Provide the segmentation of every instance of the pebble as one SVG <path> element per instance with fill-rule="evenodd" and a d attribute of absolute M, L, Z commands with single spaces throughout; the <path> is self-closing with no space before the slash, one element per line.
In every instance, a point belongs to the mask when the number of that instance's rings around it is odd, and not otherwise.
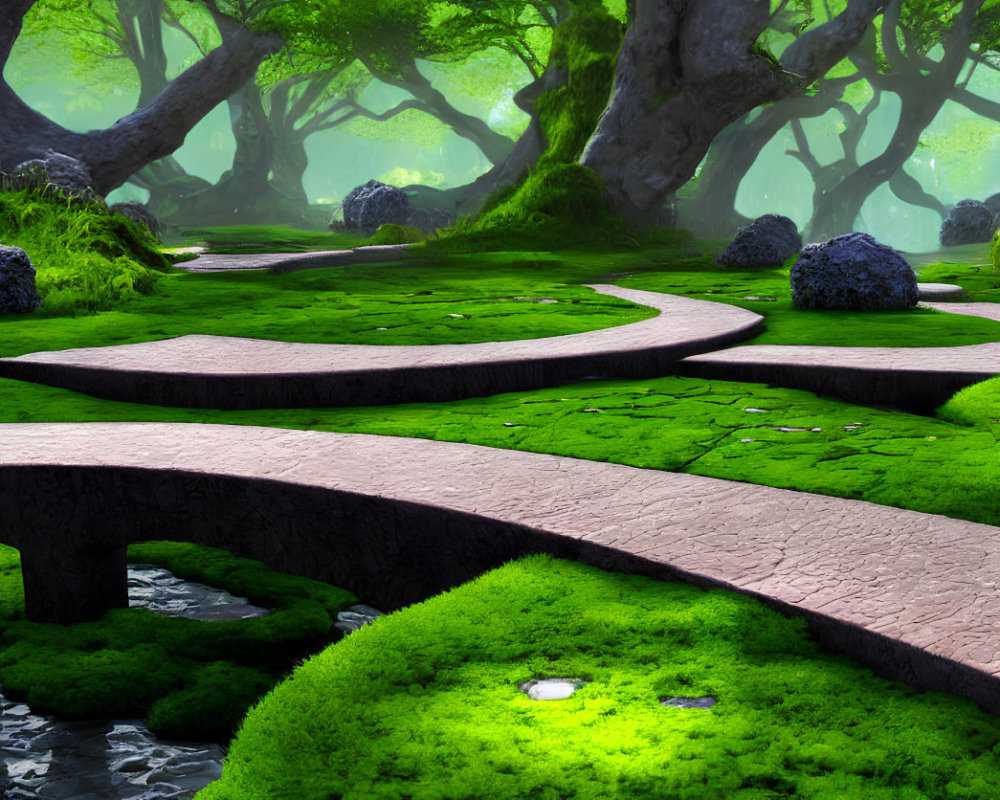
<path fill-rule="evenodd" d="M 706 710 L 711 708 L 718 702 L 714 697 L 706 696 L 696 698 L 680 696 L 661 699 L 660 705 L 676 708 L 689 709 L 699 709 Z"/>
<path fill-rule="evenodd" d="M 532 680 L 519 684 L 518 688 L 531 699 L 538 700 L 555 700 L 568 698 L 585 685 L 586 681 L 574 678 L 547 678 L 538 680 Z"/>

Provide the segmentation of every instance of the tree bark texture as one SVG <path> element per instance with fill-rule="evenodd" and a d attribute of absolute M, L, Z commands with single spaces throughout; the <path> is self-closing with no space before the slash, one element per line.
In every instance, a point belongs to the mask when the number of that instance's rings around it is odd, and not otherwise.
<path fill-rule="evenodd" d="M 977 14 L 984 0 L 963 0 L 962 8 L 944 41 L 945 55 L 926 73 L 912 64 L 907 64 L 903 55 L 884 46 L 894 72 L 884 76 L 879 75 L 868 65 L 860 65 L 869 72 L 866 76 L 875 88 L 896 92 L 901 102 L 900 117 L 890 141 L 881 154 L 857 168 L 835 186 L 818 197 L 814 207 L 812 235 L 834 236 L 851 231 L 864 203 L 879 186 L 895 179 L 896 189 L 913 195 L 912 183 L 898 176 L 907 160 L 915 151 L 922 133 L 938 113 L 953 91 L 969 50 L 969 42 Z M 884 25 L 890 25 L 889 16 L 897 17 L 902 0 L 892 0 Z M 894 36 L 884 36 L 882 42 L 895 41 Z"/>
<path fill-rule="evenodd" d="M 861 37 L 872 20 L 885 7 L 885 0 L 851 0 L 840 15 L 799 37 L 782 55 L 779 67 L 754 51 L 754 45 L 770 21 L 770 3 L 757 0 L 637 0 L 634 20 L 627 32 L 619 55 L 612 98 L 580 162 L 593 169 L 605 183 L 610 206 L 617 213 L 639 225 L 652 224 L 661 205 L 693 175 L 716 135 L 752 108 L 800 91 L 841 59 Z"/>
<path fill-rule="evenodd" d="M 0 139 L 0 167 L 9 170 L 25 160 L 42 156 L 50 149 L 75 157 L 86 163 L 94 179 L 94 189 L 101 194 L 106 194 L 126 181 L 131 175 L 156 159 L 169 155 L 182 145 L 187 134 L 210 110 L 234 93 L 252 77 L 261 61 L 282 47 L 282 39 L 273 32 L 258 34 L 242 28 L 229 39 L 175 79 L 148 105 L 103 130 L 80 133 L 67 130 L 27 106 L 5 81 L 0 81 L 0 129 L 5 133 Z M 5 64 L 20 28 L 24 15 L 34 3 L 27 0 L 6 1 L 0 5 L 0 63 Z"/>

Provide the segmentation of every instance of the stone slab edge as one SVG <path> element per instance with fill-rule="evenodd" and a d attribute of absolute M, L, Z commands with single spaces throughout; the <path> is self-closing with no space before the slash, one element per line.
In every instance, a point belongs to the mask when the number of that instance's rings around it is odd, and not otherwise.
<path fill-rule="evenodd" d="M 61 353 L 42 353 L 0 360 L 0 376 L 69 389 L 112 400 L 170 406 L 234 410 L 305 407 L 341 407 L 455 400 L 514 391 L 525 391 L 574 382 L 586 377 L 643 378 L 671 374 L 676 361 L 693 354 L 712 350 L 750 338 L 763 319 L 758 315 L 732 306 L 610 286 L 594 286 L 602 293 L 673 310 L 678 316 L 661 315 L 645 321 L 580 334 L 517 342 L 517 354 L 507 355 L 515 343 L 426 347 L 391 347 L 395 354 L 413 353 L 413 364 L 381 369 L 370 365 L 371 353 L 384 348 L 370 346 L 302 345 L 312 353 L 329 351 L 331 363 L 341 356 L 352 358 L 357 367 L 297 370 L 291 355 L 282 371 L 230 375 L 192 369 L 167 371 L 155 369 L 155 350 L 150 350 L 150 369 L 122 369 L 98 365 L 60 362 Z M 449 360 L 435 363 L 434 352 L 449 353 Z M 86 349 L 98 356 L 114 347 Z M 118 348 L 155 347 L 151 344 L 125 345 Z M 69 351 L 62 351 L 69 362 L 76 351 Z M 240 340 L 252 348 L 255 340 Z M 223 341 L 227 337 L 201 337 Z"/>
<path fill-rule="evenodd" d="M 338 583 L 385 607 L 397 607 L 458 583 L 522 553 L 547 552 L 609 569 L 732 589 L 762 598 L 786 612 L 804 614 L 820 640 L 886 675 L 923 689 L 938 689 L 969 697 L 991 712 L 1000 714 L 1000 607 L 995 603 L 1000 544 L 995 527 L 863 502 L 695 476 L 452 443 L 386 437 L 212 425 L 101 423 L 0 425 L 0 540 L 22 549 L 29 603 L 44 603 L 46 592 L 89 591 L 101 584 L 114 595 L 115 578 L 124 583 L 124 543 L 163 536 L 221 546 L 278 568 Z"/>

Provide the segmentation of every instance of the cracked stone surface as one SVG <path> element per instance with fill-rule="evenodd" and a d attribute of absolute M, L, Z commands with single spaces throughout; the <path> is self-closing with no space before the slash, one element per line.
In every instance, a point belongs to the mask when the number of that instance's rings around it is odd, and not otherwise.
<path fill-rule="evenodd" d="M 961 389 L 1000 373 L 1000 342 L 954 347 L 846 347 L 791 345 L 749 345 L 687 357 L 678 363 L 678 373 L 690 377 L 762 383 L 831 395 L 862 404 L 887 405 L 921 413 L 933 410 Z M 1000 308 L 988 303 L 971 304 L 949 303 L 941 304 L 941 310 L 957 313 L 971 313 L 959 309 L 963 306 L 994 306 L 994 309 L 978 309 L 980 317 L 995 313 L 1000 320 Z"/>
<path fill-rule="evenodd" d="M 748 338 L 763 319 L 757 314 L 725 304 L 596 284 L 595 291 L 655 308 L 662 313 L 644 321 L 584 333 L 512 342 L 411 346 L 308 344 L 216 336 L 192 335 L 146 343 L 36 353 L 0 360 L 0 376 L 64 387 L 111 399 L 167 405 L 232 409 L 363 405 L 455 399 L 556 385 L 589 376 L 644 377 L 669 373 L 677 359 Z"/>
<path fill-rule="evenodd" d="M 104 552 L 115 575 L 115 553 L 127 542 L 153 538 L 180 538 L 221 547 L 278 568 L 342 585 L 389 610 L 449 587 L 523 553 L 543 551 L 611 569 L 731 588 L 804 614 L 821 640 L 888 675 L 916 685 L 967 695 L 994 713 L 1000 711 L 1000 605 L 997 601 L 1000 543 L 996 527 L 862 502 L 702 477 L 463 444 L 366 435 L 215 425 L 94 423 L 0 425 L 0 540 L 21 549 L 29 604 L 86 604 L 84 595 L 106 577 L 92 566 Z M 92 560 L 76 575 L 82 552 Z"/>

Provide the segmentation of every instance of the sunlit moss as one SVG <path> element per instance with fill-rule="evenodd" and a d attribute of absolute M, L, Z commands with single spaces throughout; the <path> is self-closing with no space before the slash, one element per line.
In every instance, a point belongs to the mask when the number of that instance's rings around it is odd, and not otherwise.
<path fill-rule="evenodd" d="M 805 636 L 803 620 L 785 618 L 750 597 L 601 571 L 579 564 L 534 557 L 500 568 L 452 591 L 379 620 L 309 660 L 252 711 L 231 746 L 222 779 L 198 793 L 199 800 L 241 800 L 268 796 L 309 800 L 418 797 L 427 800 L 542 798 L 671 798 L 695 800 L 742 798 L 995 798 L 1000 796 L 1000 721 L 979 711 L 972 702 L 937 693 L 923 693 L 876 677 L 845 658 L 825 654 Z M 589 682 L 568 700 L 531 701 L 517 689 L 520 682 L 539 677 L 577 677 Z M 719 702 L 710 710 L 683 710 L 660 706 L 661 698 L 710 696 Z"/>

